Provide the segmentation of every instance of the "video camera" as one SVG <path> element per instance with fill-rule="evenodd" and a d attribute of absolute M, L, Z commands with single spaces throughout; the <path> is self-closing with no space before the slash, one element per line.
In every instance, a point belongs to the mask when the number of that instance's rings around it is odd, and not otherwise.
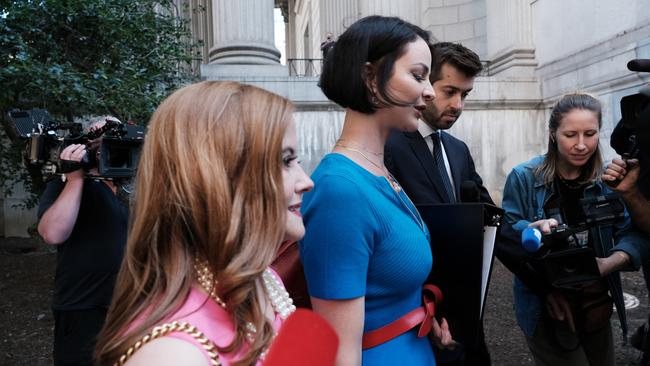
<path fill-rule="evenodd" d="M 639 93 L 623 97 L 620 102 L 621 110 L 621 119 L 616 126 L 611 136 L 610 143 L 611 147 L 620 155 L 625 159 L 639 159 L 641 166 L 641 175 L 637 184 L 640 188 L 646 187 L 644 193 L 646 197 L 650 198 L 650 177 L 650 139 L 650 83 L 640 90 Z M 650 72 L 650 59 L 639 59 L 628 62 L 627 66 L 630 71 L 643 72 Z"/>
<path fill-rule="evenodd" d="M 551 233 L 544 235 L 542 240 L 547 251 L 557 251 L 565 249 L 584 247 L 584 240 L 581 240 L 576 236 L 594 227 L 611 225 L 624 218 L 625 212 L 625 208 L 624 204 L 619 196 L 615 194 L 610 194 L 589 198 L 584 198 L 580 200 L 581 208 L 584 214 L 585 221 L 577 225 L 571 227 L 562 222 L 559 215 L 549 212 L 549 217 L 553 217 L 560 222 L 558 226 L 552 229 Z"/>
<path fill-rule="evenodd" d="M 558 288 L 575 288 L 589 282 L 597 280 L 601 277 L 595 258 L 598 253 L 600 257 L 608 255 L 601 248 L 600 238 L 592 238 L 593 248 L 587 246 L 592 229 L 597 229 L 614 224 L 625 217 L 625 207 L 620 197 L 614 194 L 580 199 L 581 208 L 584 214 L 585 220 L 577 225 L 569 226 L 562 221 L 561 215 L 554 209 L 547 211 L 547 217 L 558 219 L 559 226 L 552 229 L 551 233 L 542 236 L 537 229 L 527 228 L 522 234 L 522 244 L 529 252 L 534 252 L 533 263 L 539 273 L 541 273 L 549 284 Z"/>
<path fill-rule="evenodd" d="M 45 109 L 31 109 L 29 110 L 13 110 L 8 113 L 9 133 L 11 139 L 26 141 L 23 157 L 26 167 L 40 169 L 44 177 L 48 178 L 54 175 L 60 175 L 78 169 L 79 166 L 60 159 L 60 153 L 66 147 L 72 144 L 85 144 L 88 152 L 81 163 L 81 167 L 86 171 L 88 176 L 100 179 L 115 180 L 126 180 L 134 176 L 142 144 L 144 140 L 144 128 L 140 126 L 124 124 L 114 119 L 107 118 L 105 125 L 95 130 L 85 133 L 81 123 L 64 123 L 55 121 Z M 87 172 L 96 167 L 98 171 L 98 175 L 92 175 Z M 102 137 L 100 144 L 94 144 L 93 141 Z"/>

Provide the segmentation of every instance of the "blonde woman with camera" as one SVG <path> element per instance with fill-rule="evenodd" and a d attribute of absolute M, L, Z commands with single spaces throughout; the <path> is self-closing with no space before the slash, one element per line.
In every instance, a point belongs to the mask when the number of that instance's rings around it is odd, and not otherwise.
<path fill-rule="evenodd" d="M 516 277 L 514 285 L 516 320 L 524 333 L 530 350 L 537 365 L 561 366 L 614 365 L 615 361 L 611 326 L 612 302 L 622 303 L 622 290 L 618 270 L 638 270 L 647 243 L 639 233 L 631 229 L 628 214 L 613 226 L 593 227 L 576 234 L 572 245 L 593 248 L 597 256 L 596 261 L 601 278 L 572 290 L 562 290 L 549 286 L 547 291 L 533 291 Z M 563 96 L 554 106 L 549 121 L 548 148 L 545 155 L 536 157 L 514 168 L 507 178 L 504 190 L 503 207 L 506 211 L 506 222 L 519 232 L 530 226 L 535 227 L 546 234 L 559 224 L 577 226 L 586 220 L 579 199 L 599 196 L 612 192 L 601 182 L 602 162 L 599 144 L 602 115 L 600 102 L 589 94 L 576 93 Z M 624 321 L 621 325 L 625 336 L 628 329 Z M 624 312 L 625 308 L 618 308 L 618 313 Z"/>

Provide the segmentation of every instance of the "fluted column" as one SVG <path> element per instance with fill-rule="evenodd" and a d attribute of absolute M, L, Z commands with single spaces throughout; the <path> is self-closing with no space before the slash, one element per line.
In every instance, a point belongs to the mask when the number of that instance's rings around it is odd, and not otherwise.
<path fill-rule="evenodd" d="M 210 49 L 209 60 L 210 64 L 236 64 L 240 65 L 253 64 L 280 64 L 280 53 L 274 46 L 274 18 L 273 14 L 274 0 L 214 0 L 212 8 L 214 46 Z"/>
<path fill-rule="evenodd" d="M 530 0 L 486 0 L 487 10 L 487 31 L 488 57 L 492 62 L 490 68 L 490 73 L 495 74 L 502 73 L 515 76 L 532 76 L 537 65 L 535 58 L 535 49 L 533 41 L 531 17 L 531 9 Z"/>

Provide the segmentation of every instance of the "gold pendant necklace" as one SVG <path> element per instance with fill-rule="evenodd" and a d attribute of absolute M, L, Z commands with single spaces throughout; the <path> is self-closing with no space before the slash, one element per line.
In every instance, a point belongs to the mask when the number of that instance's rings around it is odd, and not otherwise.
<path fill-rule="evenodd" d="M 358 153 L 360 155 L 366 160 L 374 166 L 384 173 L 384 177 L 388 182 L 394 191 L 397 192 L 403 191 L 400 185 L 397 181 L 384 166 L 376 163 L 366 156 L 361 150 L 353 148 L 347 145 L 341 144 L 340 140 L 334 145 L 343 149 Z M 379 154 L 383 155 L 383 153 L 377 153 L 366 151 L 366 152 L 374 154 Z"/>
<path fill-rule="evenodd" d="M 425 232 L 425 225 L 421 216 L 410 199 L 405 193 L 407 199 L 415 210 L 415 214 L 409 205 L 404 201 L 400 193 L 402 192 L 402 188 L 395 178 L 390 173 L 386 168 L 377 164 L 367 157 L 362 151 L 340 143 L 341 139 L 335 145 L 347 150 L 355 152 L 361 155 L 365 159 L 386 174 L 384 176 L 391 186 L 396 193 L 399 200 L 402 205 L 408 212 L 411 217 L 416 223 L 418 225 L 422 232 Z M 380 154 L 367 151 L 364 148 L 364 151 L 374 154 Z"/>
<path fill-rule="evenodd" d="M 407 194 L 404 192 L 407 199 L 411 206 L 410 206 L 405 202 L 404 201 L 398 191 L 397 195 L 400 201 L 405 208 L 406 208 L 410 215 L 419 227 L 424 234 L 425 230 L 425 225 L 423 220 L 419 212 Z M 413 209 L 414 207 L 415 213 L 412 212 L 414 211 L 410 208 L 412 205 Z"/>
<path fill-rule="evenodd" d="M 356 148 L 373 155 L 377 157 L 378 158 L 383 160 L 384 152 L 375 152 L 370 150 L 361 144 L 355 142 L 351 140 L 340 138 L 342 139 L 338 139 L 337 144 L 348 147 L 349 148 Z"/>

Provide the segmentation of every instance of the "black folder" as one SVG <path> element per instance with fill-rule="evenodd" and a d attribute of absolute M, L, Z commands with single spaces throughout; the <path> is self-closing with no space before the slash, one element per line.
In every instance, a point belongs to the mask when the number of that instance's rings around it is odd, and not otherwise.
<path fill-rule="evenodd" d="M 459 203 L 455 204 L 422 204 L 417 207 L 431 234 L 431 247 L 433 258 L 432 270 L 427 282 L 437 285 L 443 293 L 443 302 L 436 312 L 437 317 L 441 316 L 447 319 L 453 339 L 463 345 L 472 347 L 476 345 L 479 339 L 479 328 L 481 324 L 490 275 L 494 257 L 494 240 L 498 224 L 503 214 L 503 210 L 491 205 L 479 203 Z"/>

